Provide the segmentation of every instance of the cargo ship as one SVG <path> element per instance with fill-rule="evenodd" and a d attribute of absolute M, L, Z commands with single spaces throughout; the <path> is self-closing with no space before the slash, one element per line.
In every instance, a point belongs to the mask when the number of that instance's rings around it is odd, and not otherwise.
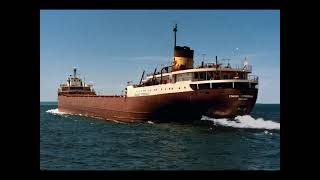
<path fill-rule="evenodd" d="M 187 46 L 177 46 L 176 41 L 177 25 L 173 27 L 174 37 L 174 52 L 172 64 L 153 71 L 153 73 L 147 74 L 143 70 L 139 83 L 128 82 L 126 87 L 121 95 L 97 95 L 91 84 L 86 84 L 77 74 L 77 69 L 74 67 L 73 74 L 68 77 L 66 84 L 61 84 L 58 90 L 58 107 L 59 111 L 72 114 L 78 114 L 110 120 L 126 122 L 148 122 L 146 121 L 159 122 L 200 120 L 203 115 L 214 118 L 233 118 L 239 115 L 246 115 L 250 114 L 256 102 L 258 91 L 258 76 L 252 75 L 252 66 L 245 60 L 238 66 L 232 67 L 228 61 L 227 65 L 220 62 L 216 56 L 214 62 L 208 63 L 202 62 L 199 66 L 194 66 L 194 50 Z"/>

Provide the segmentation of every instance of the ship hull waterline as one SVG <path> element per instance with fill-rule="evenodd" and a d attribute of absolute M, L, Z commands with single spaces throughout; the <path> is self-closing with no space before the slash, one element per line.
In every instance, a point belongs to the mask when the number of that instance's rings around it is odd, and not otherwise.
<path fill-rule="evenodd" d="M 76 115 L 82 115 L 101 118 L 107 120 L 112 120 L 124 122 L 147 122 L 145 121 L 162 122 L 200 120 L 203 115 L 213 118 L 233 118 L 239 115 L 245 115 L 250 114 L 256 102 L 258 91 L 257 89 L 247 89 L 243 90 L 235 89 L 211 89 L 207 90 L 201 90 L 186 92 L 172 93 L 149 96 L 128 97 L 120 96 L 111 96 L 59 95 L 58 98 L 58 107 L 59 111 Z"/>

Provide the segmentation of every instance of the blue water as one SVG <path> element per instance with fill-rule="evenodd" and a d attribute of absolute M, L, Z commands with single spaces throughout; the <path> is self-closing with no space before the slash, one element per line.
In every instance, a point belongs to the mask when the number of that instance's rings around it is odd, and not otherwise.
<path fill-rule="evenodd" d="M 243 128 L 220 125 L 211 121 L 202 121 L 211 123 L 200 124 L 196 123 L 185 124 L 169 123 L 159 124 L 141 123 L 129 124 L 112 122 L 86 117 L 70 115 L 59 115 L 46 112 L 48 110 L 57 108 L 57 103 L 40 102 L 40 169 L 51 170 L 280 170 L 280 129 L 247 128 Z M 280 123 L 280 105 L 269 105 L 257 104 L 254 109 L 251 116 L 255 119 L 263 118 L 263 121 L 271 120 L 276 124 Z"/>

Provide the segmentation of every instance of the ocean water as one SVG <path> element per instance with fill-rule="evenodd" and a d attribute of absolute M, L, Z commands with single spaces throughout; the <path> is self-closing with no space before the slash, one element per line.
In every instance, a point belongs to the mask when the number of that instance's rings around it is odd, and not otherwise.
<path fill-rule="evenodd" d="M 197 123 L 180 124 L 176 123 L 163 123 L 159 124 L 151 122 L 130 124 L 107 121 L 88 117 L 63 114 L 57 110 L 57 103 L 40 102 L 40 169 L 45 170 L 280 170 L 280 105 L 257 104 L 250 116 L 237 117 L 235 122 L 224 119 L 215 119 L 204 117 Z"/>

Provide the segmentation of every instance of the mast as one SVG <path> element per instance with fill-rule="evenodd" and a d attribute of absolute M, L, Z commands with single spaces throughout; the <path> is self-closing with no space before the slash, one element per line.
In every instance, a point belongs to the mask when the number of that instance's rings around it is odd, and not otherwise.
<path fill-rule="evenodd" d="M 145 72 L 146 71 L 143 71 L 139 84 L 140 86 L 141 84 L 141 83 L 143 79 Z"/>
<path fill-rule="evenodd" d="M 173 30 L 174 32 L 174 47 L 176 47 L 176 35 L 177 29 L 177 25 L 176 23 Z"/>
<path fill-rule="evenodd" d="M 152 82 L 154 85 L 155 79 L 155 77 L 157 68 L 155 68 L 153 75 Z"/>
<path fill-rule="evenodd" d="M 74 79 L 76 76 L 76 68 L 75 67 L 73 68 L 74 74 Z"/>

